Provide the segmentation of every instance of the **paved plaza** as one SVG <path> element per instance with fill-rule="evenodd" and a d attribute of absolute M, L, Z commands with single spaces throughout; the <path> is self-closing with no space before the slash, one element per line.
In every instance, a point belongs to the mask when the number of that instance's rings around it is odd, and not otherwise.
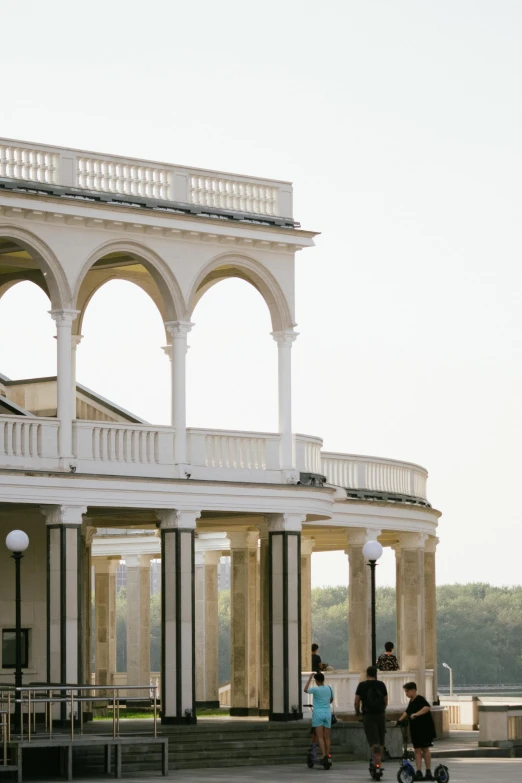
<path fill-rule="evenodd" d="M 189 783 L 207 783 L 214 781 L 229 781 L 233 783 L 259 783 L 265 781 L 272 783 L 304 782 L 327 774 L 329 783 L 345 783 L 349 781 L 370 781 L 367 765 L 361 762 L 338 763 L 327 773 L 320 769 L 308 770 L 304 764 L 299 766 L 295 765 L 252 767 L 240 767 L 211 770 L 200 769 L 196 770 L 170 771 L 168 778 Z M 451 783 L 470 783 L 474 781 L 487 783 L 519 783 L 522 779 L 522 759 L 449 759 L 445 761 L 450 770 Z M 383 781 L 396 782 L 397 761 L 387 762 Z M 154 780 L 160 779 L 160 775 L 138 776 L 124 776 L 135 783 L 149 783 Z M 85 780 L 76 779 L 76 783 L 91 783 L 100 778 L 90 778 Z"/>

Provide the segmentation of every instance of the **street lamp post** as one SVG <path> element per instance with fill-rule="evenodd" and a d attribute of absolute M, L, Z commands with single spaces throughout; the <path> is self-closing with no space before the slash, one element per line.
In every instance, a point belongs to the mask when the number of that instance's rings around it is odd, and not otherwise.
<path fill-rule="evenodd" d="M 383 550 L 382 545 L 377 541 L 372 540 L 365 543 L 362 550 L 363 556 L 367 559 L 371 574 L 371 649 L 372 665 L 375 666 L 377 658 L 376 643 L 376 600 L 375 577 L 375 569 L 377 564 L 377 560 L 381 557 Z"/>
<path fill-rule="evenodd" d="M 453 671 L 451 667 L 446 663 L 442 663 L 443 667 L 449 670 L 449 678 L 450 696 L 452 699 L 453 695 Z"/>
<path fill-rule="evenodd" d="M 18 530 L 13 530 L 6 536 L 6 546 L 12 553 L 11 557 L 15 560 L 15 688 L 21 688 L 22 684 L 22 645 L 21 622 L 21 589 L 20 566 L 23 553 L 27 548 L 29 544 L 29 539 L 25 532 Z M 15 732 L 21 735 L 21 693 L 15 691 Z"/>

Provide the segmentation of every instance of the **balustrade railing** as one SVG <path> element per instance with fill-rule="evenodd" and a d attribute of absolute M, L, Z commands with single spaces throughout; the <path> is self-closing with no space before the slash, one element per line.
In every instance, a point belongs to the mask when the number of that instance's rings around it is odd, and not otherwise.
<path fill-rule="evenodd" d="M 58 421 L 54 418 L 11 416 L 0 416 L 0 467 L 54 467 L 58 459 Z"/>
<path fill-rule="evenodd" d="M 235 431 L 209 430 L 190 428 L 187 432 L 190 465 L 195 469 L 194 477 L 204 476 L 203 467 L 217 476 L 223 471 L 224 476 L 232 471 L 245 476 L 264 475 L 263 480 L 270 481 L 271 471 L 279 471 L 279 435 L 268 433 L 248 433 Z"/>
<path fill-rule="evenodd" d="M 426 500 L 427 471 L 420 466 L 410 463 L 356 455 L 322 452 L 321 457 L 322 473 L 326 475 L 329 483 L 349 489 L 367 490 L 380 492 L 406 495 Z"/>
<path fill-rule="evenodd" d="M 152 198 L 268 216 L 292 217 L 292 184 L 287 182 L 252 177 L 115 156 L 6 139 L 0 139 L 0 177 L 67 186 L 100 192 Z"/>

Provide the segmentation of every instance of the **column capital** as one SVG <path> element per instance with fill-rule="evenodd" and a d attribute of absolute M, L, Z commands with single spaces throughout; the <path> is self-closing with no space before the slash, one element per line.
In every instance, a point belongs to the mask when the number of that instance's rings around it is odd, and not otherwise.
<path fill-rule="evenodd" d="M 150 568 L 150 562 L 154 555 L 140 555 L 130 554 L 125 556 L 125 562 L 127 568 Z"/>
<path fill-rule="evenodd" d="M 406 532 L 398 534 L 398 547 L 400 550 L 413 549 L 423 549 L 428 536 L 427 534 L 421 533 Z"/>
<path fill-rule="evenodd" d="M 164 325 L 166 329 L 173 339 L 186 339 L 187 336 L 191 329 L 194 325 L 194 323 L 187 321 L 171 321 L 169 322 L 165 322 Z"/>
<path fill-rule="evenodd" d="M 257 549 L 258 543 L 258 530 L 253 531 L 246 531 L 228 532 L 228 537 L 230 540 L 230 547 L 231 551 L 249 549 Z"/>
<path fill-rule="evenodd" d="M 301 532 L 302 528 L 302 524 L 306 519 L 306 515 L 287 513 L 282 514 L 270 514 L 265 517 L 267 521 L 269 533 L 280 532 Z"/>
<path fill-rule="evenodd" d="M 160 529 L 171 530 L 195 530 L 197 521 L 201 515 L 201 510 L 176 510 L 156 510 L 156 515 L 159 521 L 159 525 Z"/>
<path fill-rule="evenodd" d="M 57 310 L 52 310 L 48 311 L 51 316 L 56 323 L 57 327 L 62 326 L 71 326 L 73 322 L 76 318 L 80 311 L 71 309 L 61 309 Z"/>
<path fill-rule="evenodd" d="M 301 539 L 301 556 L 309 556 L 312 554 L 315 543 L 315 538 L 303 537 Z"/>
<path fill-rule="evenodd" d="M 82 525 L 83 521 L 83 515 L 87 513 L 87 506 L 46 505 L 40 507 L 42 513 L 46 518 L 46 524 L 54 526 L 59 525 Z"/>
<path fill-rule="evenodd" d="M 439 542 L 438 537 L 434 536 L 428 536 L 425 542 L 424 547 L 424 553 L 430 553 L 434 554 L 436 552 L 436 548 Z"/>
<path fill-rule="evenodd" d="M 345 552 L 348 554 L 350 547 L 362 547 L 367 542 L 371 540 L 378 540 L 378 538 L 382 533 L 381 529 L 372 528 L 368 527 L 369 528 L 350 528 L 346 529 L 346 532 L 348 548 Z"/>
<path fill-rule="evenodd" d="M 97 574 L 115 574 L 117 570 L 119 563 L 119 558 L 111 557 L 92 557 L 92 563 Z"/>
<path fill-rule="evenodd" d="M 298 337 L 299 333 L 295 332 L 293 328 L 291 329 L 286 329 L 272 332 L 271 334 L 273 338 L 277 343 L 281 347 L 291 347 L 296 338 Z"/>
<path fill-rule="evenodd" d="M 84 519 L 82 525 L 82 529 L 81 533 L 84 539 L 86 546 L 91 546 L 94 537 L 97 531 L 97 527 L 91 525 L 88 520 Z"/>
<path fill-rule="evenodd" d="M 80 343 L 83 338 L 83 335 L 76 334 L 72 334 L 74 335 L 71 335 L 71 344 L 73 349 L 76 350 L 76 349 Z"/>

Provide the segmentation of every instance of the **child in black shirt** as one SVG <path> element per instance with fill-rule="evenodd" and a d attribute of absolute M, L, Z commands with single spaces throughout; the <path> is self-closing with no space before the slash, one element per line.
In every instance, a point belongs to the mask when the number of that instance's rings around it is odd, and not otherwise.
<path fill-rule="evenodd" d="M 415 780 L 421 780 L 434 781 L 431 771 L 431 757 L 430 748 L 436 735 L 430 704 L 424 697 L 417 693 L 416 683 L 410 682 L 403 686 L 406 694 L 410 701 L 405 711 L 401 716 L 399 721 L 409 718 L 411 739 L 414 747 L 417 770 Z M 424 779 L 422 775 L 422 759 L 424 759 L 426 773 Z"/>

